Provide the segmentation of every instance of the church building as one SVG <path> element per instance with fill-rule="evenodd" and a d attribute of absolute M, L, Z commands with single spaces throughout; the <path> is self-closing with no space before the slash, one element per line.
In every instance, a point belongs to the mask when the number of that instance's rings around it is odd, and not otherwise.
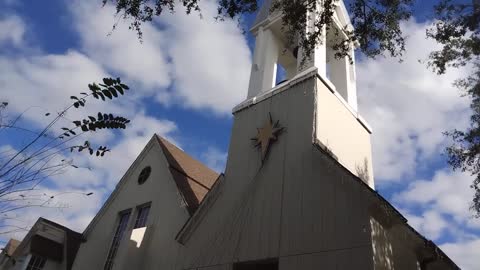
<path fill-rule="evenodd" d="M 196 160 L 164 138 L 154 135 L 120 181 L 111 195 L 83 233 L 83 239 L 73 264 L 73 270 L 100 269 L 108 270 L 147 269 L 178 270 L 308 270 L 327 269 L 428 270 L 459 269 L 436 245 L 419 234 L 393 206 L 375 191 L 371 145 L 372 128 L 358 113 L 355 65 L 346 58 L 336 59 L 331 45 L 335 36 L 332 31 L 352 28 L 343 0 L 339 1 L 334 17 L 334 23 L 324 35 L 321 43 L 307 61 L 302 61 L 302 51 L 289 47 L 282 26 L 282 14 L 270 12 L 271 1 L 265 0 L 251 30 L 256 40 L 247 99 L 233 108 L 233 125 L 225 172 L 219 175 Z M 282 66 L 287 79 L 277 85 L 277 71 Z"/>

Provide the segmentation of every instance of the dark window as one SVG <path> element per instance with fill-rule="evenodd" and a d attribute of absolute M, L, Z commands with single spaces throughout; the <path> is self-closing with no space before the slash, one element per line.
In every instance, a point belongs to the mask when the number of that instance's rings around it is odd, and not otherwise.
<path fill-rule="evenodd" d="M 234 264 L 233 270 L 278 270 L 278 259 L 269 259 L 267 260 L 255 261 L 239 263 Z"/>
<path fill-rule="evenodd" d="M 114 262 L 115 257 L 119 247 L 119 245 L 122 239 L 127 226 L 130 215 L 130 211 L 128 211 L 120 213 L 119 221 L 115 231 L 111 246 L 105 264 L 104 268 L 105 270 L 109 270 L 113 268 Z"/>
<path fill-rule="evenodd" d="M 141 171 L 139 176 L 138 179 L 138 184 L 141 185 L 146 182 L 150 175 L 151 171 L 151 167 L 149 166 L 147 166 Z"/>
<path fill-rule="evenodd" d="M 46 258 L 40 256 L 34 255 L 32 255 L 27 267 L 26 270 L 42 270 L 46 262 Z"/>
<path fill-rule="evenodd" d="M 138 228 L 146 227 L 146 223 L 148 218 L 150 208 L 150 204 L 146 204 L 148 205 L 141 206 L 137 208 L 137 215 L 134 227 L 135 229 Z"/>

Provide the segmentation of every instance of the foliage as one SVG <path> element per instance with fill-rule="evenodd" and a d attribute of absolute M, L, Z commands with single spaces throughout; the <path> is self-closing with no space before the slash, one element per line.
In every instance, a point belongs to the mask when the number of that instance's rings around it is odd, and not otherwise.
<path fill-rule="evenodd" d="M 0 227 L 13 228 L 12 230 L 0 231 L 0 233 L 14 232 L 25 228 L 16 227 L 5 223 L 10 219 L 14 219 L 14 213 L 21 209 L 32 207 L 51 207 L 55 208 L 63 206 L 51 204 L 52 200 L 60 194 L 48 194 L 39 190 L 39 186 L 44 180 L 61 173 L 70 168 L 79 168 L 73 161 L 70 153 L 74 151 L 79 152 L 84 152 L 97 157 L 102 157 L 111 150 L 105 145 L 94 146 L 87 140 L 80 144 L 76 142 L 84 135 L 98 136 L 97 131 L 105 129 L 125 129 L 130 121 L 122 116 L 115 116 L 110 113 L 99 112 L 96 116 L 89 116 L 85 119 L 73 120 L 68 120 L 66 116 L 69 110 L 83 110 L 87 105 L 91 98 L 104 102 L 108 102 L 125 94 L 129 87 L 122 83 L 120 79 L 104 78 L 102 83 L 98 84 L 94 83 L 88 85 L 89 91 L 81 93 L 77 96 L 70 97 L 72 103 L 67 107 L 54 115 L 47 113 L 43 116 L 50 120 L 43 129 L 37 130 L 19 124 L 23 114 L 10 118 L 5 114 L 9 104 L 5 102 L 0 103 L 0 132 L 15 135 L 18 131 L 26 133 L 31 136 L 18 150 L 4 147 L 0 150 Z M 66 120 L 71 123 L 71 127 L 58 127 L 60 120 Z M 93 193 L 82 194 L 88 196 Z M 65 192 L 69 193 L 79 193 L 77 192 Z"/>
<path fill-rule="evenodd" d="M 410 19 L 412 13 L 411 8 L 414 0 L 393 0 L 389 1 L 369 0 L 351 0 L 350 11 L 353 25 L 355 30 L 341 29 L 346 36 L 333 46 L 337 53 L 337 57 L 349 56 L 352 49 L 352 44 L 359 43 L 361 51 L 370 57 L 375 57 L 386 53 L 395 57 L 400 56 L 405 49 L 405 41 L 400 28 L 400 22 Z M 304 1 L 274 1 L 271 11 L 279 11 L 284 13 L 283 23 L 289 37 L 289 42 L 293 42 L 300 37 L 299 42 L 306 55 L 310 55 L 319 42 L 325 27 L 330 28 L 333 21 L 332 16 L 339 0 L 324 0 L 321 7 L 317 6 L 318 0 L 306 0 Z M 102 0 L 104 5 L 110 2 L 115 4 L 117 14 L 121 14 L 124 19 L 130 19 L 131 23 L 129 28 L 136 31 L 141 40 L 142 32 L 141 27 L 142 23 L 152 21 L 155 16 L 159 16 L 166 10 L 173 13 L 177 3 L 182 3 L 188 15 L 193 11 L 201 12 L 200 0 L 184 0 L 180 2 L 172 0 L 157 1 L 153 0 Z M 219 0 L 216 18 L 220 20 L 227 18 L 237 18 L 242 14 L 256 12 L 260 1 L 254 0 Z M 312 27 L 307 27 L 306 13 L 313 14 L 318 14 L 319 18 Z"/>
<path fill-rule="evenodd" d="M 440 0 L 435 8 L 436 20 L 432 28 L 427 31 L 427 36 L 441 45 L 440 49 L 431 53 L 427 65 L 439 74 L 445 73 L 449 67 L 454 68 L 466 66 L 472 70 L 472 74 L 466 74 L 466 78 L 459 78 L 455 84 L 471 100 L 470 107 L 472 111 L 469 127 L 465 131 L 457 130 L 445 133 L 453 139 L 453 144 L 447 148 L 448 161 L 454 169 L 458 169 L 469 172 L 476 177 L 472 184 L 475 194 L 473 199 L 472 208 L 480 218 L 480 6 L 473 1 L 461 3 L 450 0 Z"/>

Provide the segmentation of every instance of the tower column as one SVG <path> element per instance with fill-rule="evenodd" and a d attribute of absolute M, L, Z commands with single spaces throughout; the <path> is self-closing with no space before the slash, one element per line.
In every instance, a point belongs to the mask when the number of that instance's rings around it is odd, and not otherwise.
<path fill-rule="evenodd" d="M 275 86 L 275 82 L 277 70 L 277 64 L 280 48 L 277 39 L 272 31 L 268 27 L 267 29 L 260 27 L 257 34 L 253 61 L 249 86 L 248 98 L 254 97 L 261 93 L 269 90 Z"/>

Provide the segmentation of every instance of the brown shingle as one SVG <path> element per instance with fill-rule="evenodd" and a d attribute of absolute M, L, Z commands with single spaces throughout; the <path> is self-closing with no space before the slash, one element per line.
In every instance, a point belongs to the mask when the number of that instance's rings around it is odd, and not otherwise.
<path fill-rule="evenodd" d="M 217 179 L 219 175 L 215 172 L 190 156 L 167 140 L 157 135 L 158 140 L 169 164 L 170 171 L 176 183 L 177 187 L 181 193 L 187 205 L 187 208 L 190 214 L 194 213 L 205 196 Z"/>

